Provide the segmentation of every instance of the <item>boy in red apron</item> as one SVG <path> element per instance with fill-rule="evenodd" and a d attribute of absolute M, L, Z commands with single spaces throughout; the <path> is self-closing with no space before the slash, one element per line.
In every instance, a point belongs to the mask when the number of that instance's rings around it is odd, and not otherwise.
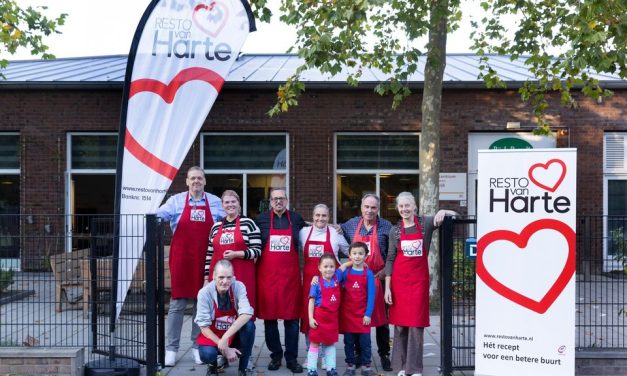
<path fill-rule="evenodd" d="M 216 361 L 218 354 L 223 355 L 229 362 L 235 362 L 239 357 L 239 376 L 246 376 L 249 370 L 247 370 L 248 361 L 251 355 L 255 336 L 255 326 L 251 318 L 254 312 L 248 300 L 245 285 L 241 282 L 235 280 L 233 266 L 229 261 L 223 259 L 216 263 L 213 275 L 213 280 L 199 291 L 197 313 L 195 321 L 201 329 L 197 341 L 199 345 L 199 352 L 202 362 L 210 364 Z M 236 335 L 239 340 L 238 348 L 232 347 L 232 342 Z"/>
<path fill-rule="evenodd" d="M 335 343 L 339 340 L 339 311 L 341 300 L 340 284 L 344 279 L 344 271 L 351 263 L 346 263 L 336 270 L 336 261 L 333 254 L 326 253 L 321 256 L 319 264 L 320 278 L 319 283 L 313 282 L 310 289 L 309 316 L 309 333 L 310 345 L 307 357 L 308 376 L 317 376 L 317 363 L 321 346 L 324 352 L 327 376 L 337 376 Z"/>
<path fill-rule="evenodd" d="M 371 319 L 373 314 L 376 290 L 374 274 L 368 267 L 365 261 L 368 254 L 368 246 L 362 242 L 354 242 L 350 245 L 349 254 L 352 265 L 345 272 L 345 281 L 343 285 L 342 300 L 340 311 L 340 332 L 344 334 L 344 347 L 347 366 L 343 376 L 355 376 L 356 362 L 362 365 L 361 375 L 366 376 L 375 375 L 370 366 L 371 362 Z M 359 361 L 355 356 L 355 341 L 360 343 L 361 351 Z"/>

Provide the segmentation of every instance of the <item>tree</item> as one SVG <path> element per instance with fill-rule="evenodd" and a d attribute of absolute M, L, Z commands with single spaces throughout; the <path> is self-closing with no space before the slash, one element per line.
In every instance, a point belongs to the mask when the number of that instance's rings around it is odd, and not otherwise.
<path fill-rule="evenodd" d="M 304 62 L 278 91 L 276 105 L 268 112 L 273 116 L 298 104 L 298 97 L 306 88 L 298 79 L 305 69 L 317 68 L 324 73 L 335 74 L 346 68 L 350 70 L 348 83 L 356 86 L 363 67 L 378 69 L 388 76 L 387 80 L 378 84 L 374 90 L 381 95 L 392 95 L 392 106 L 396 108 L 411 92 L 406 80 L 419 69 L 419 57 L 425 53 L 424 80 L 420 145 L 420 212 L 426 214 L 434 214 L 438 204 L 440 111 L 443 75 L 446 59 L 446 35 L 458 27 L 462 14 L 461 0 L 281 0 L 280 20 L 297 28 L 297 40 L 294 47 Z M 610 91 L 602 88 L 588 71 L 612 73 L 627 78 L 626 60 L 627 6 L 624 0 L 484 0 L 469 2 L 465 5 L 480 6 L 486 15 L 473 23 L 473 48 L 481 57 L 481 74 L 488 87 L 505 87 L 496 70 L 491 66 L 488 54 L 510 55 L 513 60 L 525 55 L 525 63 L 536 79 L 525 82 L 519 90 L 522 99 L 529 102 L 538 124 L 537 132 L 547 134 L 551 129 L 543 116 L 548 106 L 547 96 L 553 91 L 559 92 L 562 104 L 573 107 L 577 105 L 571 94 L 571 89 L 578 88 L 586 95 L 595 98 L 612 95 Z M 269 21 L 272 13 L 267 7 L 267 0 L 251 0 L 254 12 L 263 21 Z M 438 260 L 431 260 L 431 293 L 435 291 L 438 279 Z M 424 36 L 427 42 L 419 45 Z"/>
<path fill-rule="evenodd" d="M 13 0 L 0 0 L 0 69 L 6 68 L 8 61 L 6 58 L 6 53 L 13 54 L 21 47 L 30 49 L 31 55 L 49 59 L 55 56 L 47 52 L 49 48 L 43 41 L 44 37 L 48 36 L 53 33 L 59 33 L 57 28 L 65 23 L 66 14 L 62 14 L 55 18 L 50 18 L 43 14 L 48 7 L 28 7 L 24 10 Z"/>

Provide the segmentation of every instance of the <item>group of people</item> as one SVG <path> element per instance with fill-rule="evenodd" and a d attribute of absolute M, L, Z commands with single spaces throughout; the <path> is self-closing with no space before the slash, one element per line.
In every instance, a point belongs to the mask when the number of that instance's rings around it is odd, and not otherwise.
<path fill-rule="evenodd" d="M 401 192 L 395 200 L 401 220 L 396 226 L 379 216 L 379 198 L 373 194 L 365 194 L 361 202 L 361 214 L 338 226 L 329 224 L 330 210 L 325 204 L 315 205 L 310 225 L 295 211 L 289 210 L 287 193 L 284 188 L 273 188 L 270 193 L 270 210 L 259 215 L 254 221 L 241 216 L 240 198 L 236 192 L 227 189 L 220 198 L 204 192 L 205 178 L 201 167 L 191 167 L 185 180 L 189 190 L 170 197 L 156 215 L 169 222 L 173 233 L 170 250 L 171 298 L 166 325 L 166 367 L 175 365 L 185 307 L 190 303 L 196 304 L 192 330 L 193 352 L 196 363 L 215 364 L 219 356 L 230 362 L 239 361 L 239 375 L 247 375 L 255 334 L 255 317 L 263 319 L 266 345 L 272 355 L 267 370 L 279 370 L 285 357 L 285 366 L 294 373 L 303 373 L 303 367 L 297 362 L 299 331 L 305 334 L 308 345 L 306 368 L 309 376 L 317 376 L 318 359 L 322 357 L 328 376 L 337 376 L 335 344 L 343 332 L 346 361 L 345 376 L 353 376 L 360 366 L 362 375 L 372 376 L 370 330 L 375 326 L 377 345 L 382 367 L 386 371 L 398 370 L 398 376 L 422 374 L 423 329 L 429 325 L 429 278 L 427 257 L 433 231 L 453 211 L 441 210 L 434 216 L 417 216 L 416 201 L 410 192 Z M 283 321 L 285 336 L 283 349 L 278 328 L 279 319 Z M 389 324 L 394 325 L 394 342 L 391 361 Z M 340 255 L 348 255 L 350 261 L 340 264 Z M 299 251 L 303 252 L 303 267 L 301 272 Z"/>

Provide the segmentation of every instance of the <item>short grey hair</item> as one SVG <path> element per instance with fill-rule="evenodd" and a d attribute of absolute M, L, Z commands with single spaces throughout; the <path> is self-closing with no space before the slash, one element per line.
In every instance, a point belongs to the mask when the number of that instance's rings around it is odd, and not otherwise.
<path fill-rule="evenodd" d="M 203 173 L 203 175 L 205 174 L 204 170 L 201 167 L 197 166 L 193 166 L 188 169 L 186 177 L 187 176 L 189 176 L 189 173 L 193 171 L 199 171 Z"/>
<path fill-rule="evenodd" d="M 272 193 L 276 191 L 281 191 L 285 192 L 285 196 L 288 197 L 287 189 L 284 187 L 273 187 L 272 189 L 271 187 L 269 194 L 269 198 L 272 198 Z"/>
<path fill-rule="evenodd" d="M 417 207 L 415 198 L 413 194 L 409 192 L 405 191 L 398 194 L 395 200 L 396 204 L 397 208 L 398 207 L 400 200 L 405 199 L 409 200 L 412 204 L 413 202 L 414 207 Z"/>
<path fill-rule="evenodd" d="M 326 209 L 327 213 L 331 214 L 330 213 L 330 210 L 328 206 L 326 204 L 320 203 L 316 205 L 315 205 L 313 209 L 312 214 L 315 213 L 316 210 L 321 208 Z"/>
<path fill-rule="evenodd" d="M 222 269 L 231 269 L 233 272 L 233 267 L 232 263 L 228 260 L 227 259 L 224 259 L 220 260 L 216 263 L 214 268 L 213 275 L 215 277 L 219 268 Z"/>
<path fill-rule="evenodd" d="M 369 198 L 373 198 L 378 202 L 376 203 L 380 204 L 380 197 L 373 193 L 367 193 L 365 194 L 364 194 L 361 200 L 361 204 L 363 205 L 364 201 Z"/>

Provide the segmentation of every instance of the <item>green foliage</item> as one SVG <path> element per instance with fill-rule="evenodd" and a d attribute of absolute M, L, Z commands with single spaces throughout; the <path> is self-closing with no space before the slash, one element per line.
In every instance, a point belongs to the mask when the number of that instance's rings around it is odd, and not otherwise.
<path fill-rule="evenodd" d="M 28 7 L 23 9 L 13 0 L 0 0 L 0 69 L 5 68 L 8 62 L 6 58 L 7 53 L 12 55 L 21 47 L 30 49 L 30 53 L 34 56 L 40 56 L 45 59 L 50 59 L 55 57 L 48 52 L 48 46 L 44 44 L 43 38 L 54 33 L 59 33 L 57 28 L 64 24 L 67 14 L 62 14 L 55 18 L 50 18 L 43 13 L 48 7 Z"/>
<path fill-rule="evenodd" d="M 0 291 L 3 291 L 10 286 L 13 282 L 14 271 L 11 269 L 7 270 L 0 270 Z"/>
<path fill-rule="evenodd" d="M 525 66 L 536 79 L 525 81 L 519 91 L 522 99 L 530 103 L 538 124 L 538 133 L 546 134 L 551 130 L 544 116 L 549 106 L 547 95 L 551 92 L 558 92 L 562 105 L 573 108 L 578 106 L 571 93 L 571 89 L 579 89 L 585 96 L 598 100 L 612 95 L 611 91 L 600 86 L 599 81 L 591 76 L 591 72 L 615 74 L 623 78 L 627 78 L 627 2 L 619 0 L 485 0 L 480 3 L 486 15 L 479 21 L 474 20 L 473 49 L 482 56 L 482 75 L 489 87 L 498 85 L 502 82 L 497 73 L 490 64 L 488 54 L 510 55 L 512 60 L 525 57 Z"/>
<path fill-rule="evenodd" d="M 453 264 L 453 299 L 457 301 L 470 300 L 474 300 L 475 294 L 475 288 L 476 284 L 475 279 L 475 262 L 467 258 L 465 254 L 465 243 L 462 241 L 455 241 L 454 245 Z"/>
<path fill-rule="evenodd" d="M 613 258 L 623 266 L 623 269 L 627 264 L 627 239 L 625 238 L 624 229 L 623 227 L 619 227 L 615 229 L 610 231 L 610 235 L 611 245 L 613 252 Z"/>
<path fill-rule="evenodd" d="M 522 99 L 530 104 L 538 126 L 535 133 L 546 134 L 551 130 L 545 116 L 549 107 L 548 96 L 551 92 L 558 92 L 562 105 L 573 108 L 578 106 L 571 92 L 575 88 L 586 96 L 598 100 L 612 95 L 611 91 L 601 86 L 591 72 L 615 74 L 627 79 L 627 3 L 623 0 L 481 0 L 476 2 L 484 11 L 484 16 L 473 22 L 473 49 L 480 57 L 481 77 L 489 88 L 505 88 L 497 67 L 490 62 L 489 54 L 510 55 L 513 59 L 524 58 L 525 66 L 532 75 L 519 90 Z M 273 115 L 298 104 L 298 97 L 305 89 L 297 83 L 303 70 L 314 68 L 331 75 L 347 70 L 349 84 L 356 85 L 365 67 L 379 70 L 384 73 L 374 91 L 379 94 L 392 96 L 392 105 L 395 109 L 410 93 L 407 82 L 414 73 L 421 72 L 417 57 L 439 46 L 431 41 L 422 46 L 417 42 L 434 30 L 438 17 L 446 17 L 448 31 L 455 30 L 462 16 L 459 0 L 420 1 L 416 0 L 281 0 L 280 20 L 297 28 L 297 40 L 293 48 L 305 62 L 279 91 L 278 103 L 269 113 Z M 250 0 L 257 17 L 264 21 L 270 21 L 271 12 L 267 7 L 267 0 Z M 430 77 L 425 77 L 425 86 L 429 85 Z"/>

